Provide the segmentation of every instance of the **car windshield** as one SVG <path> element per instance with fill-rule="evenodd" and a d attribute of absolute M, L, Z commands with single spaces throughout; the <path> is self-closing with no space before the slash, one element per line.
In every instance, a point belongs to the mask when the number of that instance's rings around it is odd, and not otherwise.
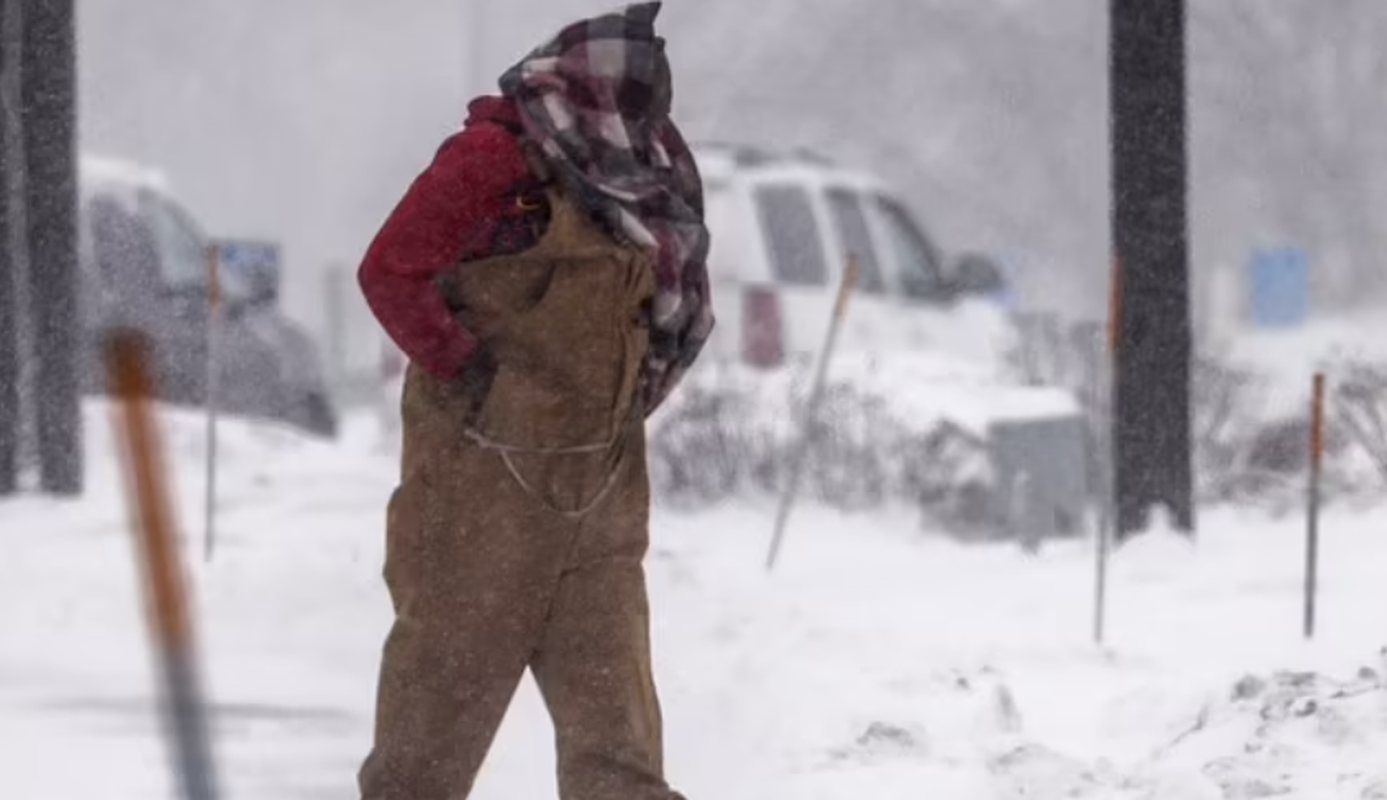
<path fill-rule="evenodd" d="M 196 223 L 179 207 L 153 192 L 143 192 L 140 197 L 141 209 L 154 235 L 159 253 L 160 267 L 163 279 L 168 286 L 175 288 L 206 287 L 208 275 L 208 260 L 205 238 Z"/>

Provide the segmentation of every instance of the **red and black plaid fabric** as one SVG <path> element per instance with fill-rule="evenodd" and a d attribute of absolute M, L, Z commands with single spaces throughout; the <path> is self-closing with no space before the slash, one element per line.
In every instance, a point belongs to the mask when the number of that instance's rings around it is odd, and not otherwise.
<path fill-rule="evenodd" d="M 655 34 L 654 22 L 662 3 L 646 2 L 570 25 L 505 73 L 500 80 L 501 91 L 515 103 L 527 137 L 537 143 L 567 190 L 617 236 L 651 251 L 656 267 L 657 294 L 652 315 L 652 346 L 645 372 L 645 398 L 648 410 L 657 407 L 698 356 L 714 325 L 706 265 L 710 234 L 705 227 L 701 178 L 689 148 L 658 99 L 669 95 L 669 70 L 662 69 L 664 40 Z"/>

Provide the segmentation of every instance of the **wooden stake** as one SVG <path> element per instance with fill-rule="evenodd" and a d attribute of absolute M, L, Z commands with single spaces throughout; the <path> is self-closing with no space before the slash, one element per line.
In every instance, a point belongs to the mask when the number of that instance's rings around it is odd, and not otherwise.
<path fill-rule="evenodd" d="M 178 551 L 178 539 L 158 431 L 152 408 L 152 383 L 148 364 L 151 347 L 143 334 L 128 329 L 115 332 L 107 342 L 107 368 L 115 391 L 114 420 L 124 451 L 127 486 L 133 502 L 143 580 L 154 635 L 166 685 L 169 716 L 169 732 L 185 797 L 189 800 L 214 800 L 217 796 L 209 730 L 199 682 L 188 597 Z"/>

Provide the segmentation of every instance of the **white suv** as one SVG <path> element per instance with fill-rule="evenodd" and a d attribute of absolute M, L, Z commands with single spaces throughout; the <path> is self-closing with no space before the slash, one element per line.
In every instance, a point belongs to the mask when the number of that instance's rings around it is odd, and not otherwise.
<path fill-rule="evenodd" d="M 849 254 L 858 258 L 861 277 L 840 336 L 838 353 L 871 356 L 905 352 L 966 362 L 974 373 L 985 365 L 999 370 L 1014 333 L 1002 306 L 993 300 L 1005 289 L 999 271 L 983 256 L 944 257 L 892 190 L 874 176 L 841 167 L 814 156 L 714 144 L 693 147 L 705 185 L 706 220 L 712 237 L 709 270 L 717 326 L 703 356 L 710 361 L 769 368 L 819 351 Z"/>

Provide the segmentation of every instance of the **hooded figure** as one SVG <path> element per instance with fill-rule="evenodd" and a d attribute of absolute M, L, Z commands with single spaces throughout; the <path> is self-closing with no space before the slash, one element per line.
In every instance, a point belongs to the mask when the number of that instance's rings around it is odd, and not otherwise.
<path fill-rule="evenodd" d="M 643 423 L 693 362 L 713 326 L 705 264 L 708 243 L 698 171 L 669 114 L 672 88 L 663 40 L 653 32 L 660 3 L 645 3 L 569 26 L 503 75 L 500 95 L 473 100 L 464 129 L 447 139 L 401 200 L 368 249 L 358 277 L 367 301 L 383 327 L 409 359 L 402 401 L 402 471 L 387 511 L 386 579 L 396 614 L 381 660 L 374 745 L 358 776 L 362 800 L 456 800 L 467 796 L 524 671 L 531 670 L 556 728 L 559 795 L 565 800 L 680 800 L 663 778 L 661 715 L 651 672 L 649 622 L 643 563 L 648 545 L 649 495 Z"/>

